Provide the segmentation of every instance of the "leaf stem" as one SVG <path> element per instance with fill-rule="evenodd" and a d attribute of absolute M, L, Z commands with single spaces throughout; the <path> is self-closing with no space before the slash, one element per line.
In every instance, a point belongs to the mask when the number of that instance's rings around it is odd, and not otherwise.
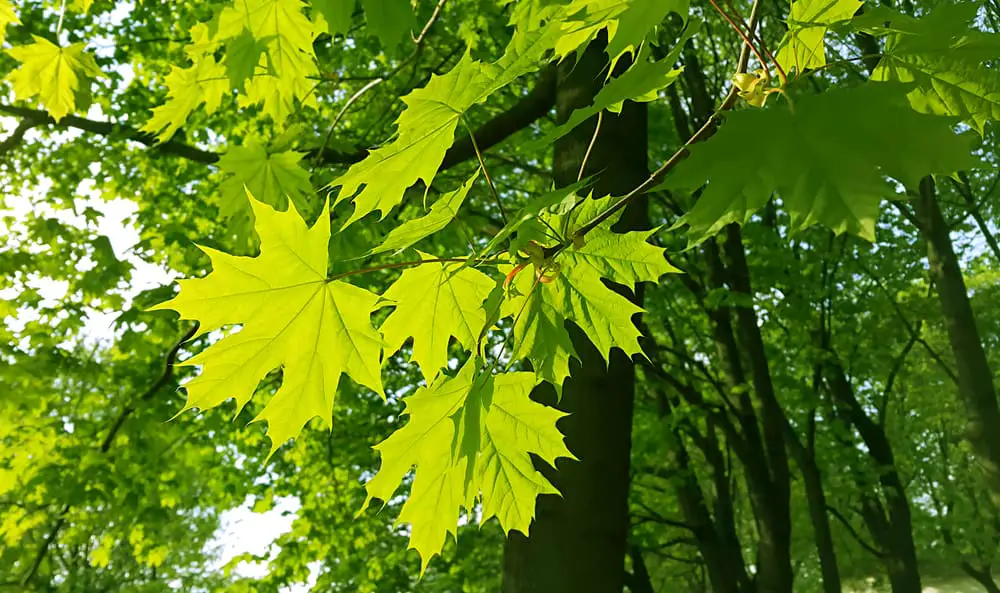
<path fill-rule="evenodd" d="M 463 114 L 460 118 L 469 135 L 473 149 L 477 157 L 482 171 L 488 183 L 489 187 L 498 207 L 502 219 L 505 225 L 507 222 L 507 217 L 502 202 L 488 171 L 474 134 Z"/>
<path fill-rule="evenodd" d="M 67 4 L 66 0 L 62 0 L 59 17 L 56 30 L 56 35 L 57 39 L 61 31 L 63 25 Z M 58 39 L 56 40 L 58 43 Z"/>

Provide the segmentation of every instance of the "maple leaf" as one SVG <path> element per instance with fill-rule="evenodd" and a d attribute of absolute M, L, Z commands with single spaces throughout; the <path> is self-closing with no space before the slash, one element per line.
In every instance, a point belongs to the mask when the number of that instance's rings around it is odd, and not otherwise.
<path fill-rule="evenodd" d="M 346 34 L 349 30 L 353 19 L 353 15 L 355 4 L 354 0 L 312 0 L 311 5 L 313 10 L 319 13 L 323 18 L 327 26 L 327 30 L 331 35 Z"/>
<path fill-rule="evenodd" d="M 566 248 L 556 256 L 557 269 L 545 272 L 548 282 L 539 282 L 535 274 L 526 269 L 516 275 L 511 283 L 515 295 L 504 300 L 502 316 L 514 316 L 512 359 L 529 359 L 539 379 L 552 383 L 559 392 L 563 381 L 569 374 L 569 360 L 577 355 L 565 326 L 566 321 L 574 321 L 608 361 L 611 348 L 618 347 L 629 356 L 641 353 L 638 340 L 640 333 L 630 318 L 643 310 L 623 296 L 607 287 L 602 278 L 631 286 L 642 281 L 656 282 L 663 274 L 679 272 L 665 260 L 664 250 L 647 242 L 655 231 L 613 232 L 609 228 L 620 218 L 619 214 L 610 218 L 586 235 L 586 241 L 582 246 Z M 567 214 L 546 217 L 554 229 L 566 228 L 571 233 L 597 216 L 613 203 L 614 197 L 587 199 Z M 502 272 L 509 272 L 511 268 L 500 267 Z"/>
<path fill-rule="evenodd" d="M 608 45 L 606 50 L 611 58 L 610 74 L 618 60 L 625 54 L 634 51 L 654 28 L 671 12 L 676 12 L 686 19 L 689 11 L 689 0 L 573 0 L 567 4 L 553 7 L 555 20 L 562 29 L 562 34 L 554 45 L 555 54 L 561 59 L 583 48 L 605 28 L 608 32 Z"/>
<path fill-rule="evenodd" d="M 330 187 L 341 186 L 336 203 L 353 197 L 355 211 L 345 224 L 349 224 L 376 210 L 380 211 L 383 218 L 401 199 L 405 190 L 420 179 L 429 187 L 454 139 L 456 129 L 463 113 L 473 105 L 483 100 L 492 88 L 497 75 L 496 68 L 476 61 L 467 53 L 452 70 L 442 76 L 433 76 L 426 86 L 407 95 L 403 100 L 407 107 L 397 119 L 398 136 L 390 143 L 372 151 L 364 160 L 351 166 L 347 172 L 332 182 Z"/>
<path fill-rule="evenodd" d="M 456 130 L 465 112 L 517 78 L 535 69 L 537 60 L 549 49 L 550 30 L 536 30 L 526 34 L 515 34 L 502 56 L 495 63 L 485 63 L 473 60 L 468 52 L 446 75 L 433 75 L 427 85 L 403 97 L 406 108 L 396 121 L 397 133 L 391 142 L 370 152 L 365 159 L 351 166 L 348 171 L 330 183 L 329 188 L 340 187 L 335 204 L 352 198 L 356 209 L 343 226 L 349 225 L 374 211 L 379 211 L 382 219 L 401 201 L 405 190 L 421 180 L 429 188 L 454 139 Z"/>
<path fill-rule="evenodd" d="M 397 351 L 409 337 L 413 337 L 412 361 L 417 362 L 425 379 L 431 381 L 448 363 L 448 347 L 451 336 L 467 350 L 472 350 L 486 320 L 486 313 L 482 305 L 497 282 L 474 268 L 462 267 L 459 262 L 440 263 L 434 262 L 407 269 L 382 296 L 394 302 L 396 307 L 380 328 L 386 344 L 386 357 Z M 434 258 L 425 254 L 420 254 L 422 260 Z"/>
<path fill-rule="evenodd" d="M 211 259 L 213 270 L 206 278 L 181 280 L 178 296 L 150 310 L 174 309 L 182 318 L 199 320 L 199 335 L 226 326 L 241 324 L 241 328 L 180 365 L 203 367 L 200 375 L 183 385 L 188 392 L 184 410 L 213 408 L 234 397 L 239 411 L 249 402 L 260 380 L 273 369 L 283 368 L 282 384 L 254 421 L 267 421 L 272 453 L 285 441 L 296 436 L 310 419 L 318 416 L 331 426 L 335 395 L 341 375 L 346 373 L 355 381 L 383 395 L 380 373 L 381 337 L 371 324 L 370 315 L 377 306 L 379 296 L 345 282 L 327 279 L 329 218 L 322 215 L 310 229 L 292 207 L 282 213 L 250 197 L 260 241 L 260 254 L 256 257 L 238 257 L 205 247 L 200 247 Z"/>
<path fill-rule="evenodd" d="M 225 59 L 226 73 L 230 80 L 232 88 L 245 92 L 245 84 L 247 80 L 252 80 L 261 64 L 263 54 L 267 49 L 267 42 L 256 39 L 249 31 L 244 30 L 242 34 L 231 39 L 227 45 Z"/>
<path fill-rule="evenodd" d="M 256 75 L 247 85 L 244 104 L 263 104 L 263 112 L 271 117 L 277 123 L 283 123 L 294 110 L 296 99 L 314 105 L 315 100 L 311 93 L 312 86 L 308 77 L 318 74 L 313 47 L 314 28 L 302 11 L 304 4 L 301 0 L 234 0 L 233 6 L 224 8 L 219 17 L 217 39 L 227 39 L 240 36 L 246 30 L 259 42 L 266 45 L 268 74 Z"/>
<path fill-rule="evenodd" d="M 546 134 L 541 139 L 532 142 L 524 149 L 531 151 L 551 144 L 591 117 L 606 109 L 613 113 L 620 113 L 624 101 L 648 102 L 658 99 L 658 92 L 666 88 L 678 79 L 683 70 L 672 68 L 688 40 L 700 31 L 701 21 L 696 19 L 686 27 L 674 48 L 663 60 L 651 63 L 648 59 L 650 52 L 648 46 L 640 52 L 632 66 L 618 77 L 612 79 L 599 91 L 590 105 L 574 110 L 566 121 Z"/>
<path fill-rule="evenodd" d="M 247 191 L 258 200 L 280 210 L 285 210 L 289 198 L 299 212 L 311 214 L 314 206 L 308 199 L 313 195 L 309 172 L 299 165 L 304 154 L 293 151 L 287 151 L 272 153 L 261 143 L 249 140 L 244 146 L 232 146 L 218 161 L 219 168 L 231 176 L 221 184 L 222 200 L 219 213 L 228 218 L 246 219 L 250 224 L 253 212 L 248 206 Z"/>
<path fill-rule="evenodd" d="M 830 25 L 850 20 L 862 4 L 862 0 L 797 0 L 792 3 L 787 22 L 789 29 L 782 41 L 776 59 L 786 72 L 793 68 L 800 72 L 825 66 L 826 62 L 824 38 Z"/>
<path fill-rule="evenodd" d="M 983 33 L 972 27 L 977 15 L 978 5 L 971 3 L 940 4 L 924 17 L 917 19 L 885 9 L 876 14 L 882 20 L 872 33 L 888 36 L 881 59 L 872 74 L 872 80 L 914 83 L 908 96 L 913 107 L 920 112 L 957 116 L 982 134 L 986 121 L 1000 119 L 1000 72 L 984 65 L 1000 57 L 1000 35 Z M 859 20 L 862 30 L 867 20 Z M 890 29 L 883 28 L 886 21 L 890 23 Z"/>
<path fill-rule="evenodd" d="M 92 55 L 84 51 L 85 43 L 75 43 L 63 48 L 41 37 L 33 35 L 34 44 L 14 47 L 7 50 L 10 55 L 23 64 L 7 76 L 18 99 L 25 100 L 37 95 L 41 104 L 57 122 L 75 109 L 78 92 L 87 90 L 84 85 L 88 84 L 88 77 L 100 76 L 101 72 Z"/>
<path fill-rule="evenodd" d="M 190 115 L 204 103 L 207 113 L 213 113 L 218 109 L 229 88 L 224 67 L 211 56 L 204 56 L 195 59 L 193 65 L 188 68 L 173 67 L 165 79 L 168 91 L 168 101 L 162 105 L 153 108 L 151 117 L 142 128 L 142 131 L 157 135 L 158 141 L 163 142 L 168 141 L 186 121 Z"/>
<path fill-rule="evenodd" d="M 953 119 L 917 113 L 907 104 L 907 86 L 887 83 L 872 83 L 850 88 L 840 88 L 796 99 L 794 113 L 784 105 L 732 113 L 713 138 L 692 147 L 690 156 L 680 164 L 664 185 L 671 188 L 694 189 L 708 182 L 694 206 L 675 226 L 687 225 L 691 243 L 700 242 L 731 222 L 743 223 L 777 191 L 790 216 L 793 230 L 820 223 L 838 233 L 848 232 L 874 241 L 874 227 L 881 200 L 896 198 L 896 190 L 884 179 L 889 176 L 914 189 L 925 174 L 948 174 L 974 165 L 968 140 L 952 132 Z"/>
<path fill-rule="evenodd" d="M 369 30 L 377 37 L 384 48 L 391 49 L 399 45 L 412 30 L 416 23 L 410 0 L 361 0 Z"/>
<path fill-rule="evenodd" d="M 427 214 L 421 217 L 407 221 L 391 230 L 381 242 L 370 250 L 367 254 L 372 255 L 389 252 L 399 253 L 423 239 L 445 228 L 456 216 L 469 191 L 479 176 L 478 168 L 473 176 L 457 189 L 443 194 L 434 203 Z"/>
<path fill-rule="evenodd" d="M 21 24 L 9 0 L 0 0 L 0 44 L 3 44 L 6 38 L 6 26 L 12 24 Z"/>
<path fill-rule="evenodd" d="M 555 423 L 567 414 L 532 401 L 529 395 L 536 382 L 532 373 L 519 372 L 497 375 L 477 374 L 477 359 L 473 358 L 464 364 L 455 377 L 440 375 L 430 384 L 404 400 L 409 422 L 373 448 L 380 452 L 381 464 L 378 472 L 366 485 L 367 494 L 362 513 L 372 499 L 389 500 L 412 467 L 416 469 L 409 496 L 401 510 L 398 522 L 411 524 L 410 546 L 420 554 L 422 573 L 432 557 L 441 551 L 448 533 L 456 535 L 460 508 L 470 509 L 478 496 L 482 501 L 481 523 L 496 516 L 505 533 L 515 529 L 527 535 L 538 494 L 558 494 L 554 486 L 534 468 L 529 452 L 554 467 L 558 458 L 576 459 L 567 448 Z"/>

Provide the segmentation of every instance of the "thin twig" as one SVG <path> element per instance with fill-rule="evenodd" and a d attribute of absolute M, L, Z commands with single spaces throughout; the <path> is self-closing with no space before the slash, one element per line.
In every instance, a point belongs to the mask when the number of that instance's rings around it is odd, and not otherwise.
<path fill-rule="evenodd" d="M 313 169 L 322 161 L 322 157 L 336 127 L 351 106 L 368 91 L 384 81 L 386 79 L 380 78 L 376 78 L 369 82 L 351 96 L 341 109 L 329 127 L 322 143 L 314 158 Z"/>

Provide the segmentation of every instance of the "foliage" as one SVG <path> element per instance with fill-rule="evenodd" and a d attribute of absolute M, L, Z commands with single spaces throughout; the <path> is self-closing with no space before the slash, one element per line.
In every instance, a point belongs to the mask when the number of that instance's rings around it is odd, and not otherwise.
<path fill-rule="evenodd" d="M 928 0 L 889 8 L 848 0 L 796 0 L 787 4 L 680 0 L 361 0 L 227 0 L 199 2 L 0 0 L 5 139 L 0 142 L 5 214 L 0 245 L 4 323 L 0 371 L 0 585 L 41 590 L 273 590 L 311 578 L 321 591 L 483 591 L 497 589 L 500 536 L 531 533 L 538 497 L 556 495 L 564 467 L 585 462 L 565 438 L 564 382 L 580 373 L 582 339 L 595 346 L 605 366 L 618 356 L 637 368 L 627 571 L 654 590 L 704 590 L 714 544 L 727 549 L 728 575 L 751 583 L 773 514 L 761 505 L 761 491 L 795 529 L 785 539 L 803 590 L 820 590 L 824 579 L 811 543 L 820 530 L 806 485 L 781 478 L 781 445 L 804 478 L 812 461 L 834 514 L 832 535 L 845 581 L 878 573 L 894 561 L 876 522 L 901 498 L 913 520 L 905 528 L 923 566 L 989 574 L 1000 524 L 996 500 L 985 495 L 958 403 L 967 391 L 954 321 L 934 297 L 941 263 L 917 247 L 934 239 L 924 212 L 929 193 L 943 211 L 945 241 L 955 248 L 978 330 L 970 336 L 996 365 L 1000 321 L 988 305 L 997 297 L 996 119 L 1000 113 L 998 6 Z M 266 553 L 237 556 L 223 571 L 213 566 L 211 541 L 225 511 L 248 505 L 262 512 L 286 496 L 300 504 L 293 526 Z M 647 141 L 655 170 L 642 185 L 610 191 L 586 161 L 609 148 L 605 129 L 626 124 L 637 108 L 647 115 L 630 141 Z M 586 97 L 560 96 L 573 67 L 596 52 L 603 66 Z M 131 244 L 122 249 L 106 224 L 122 202 Z M 551 154 L 584 138 L 585 158 L 569 167 Z M 269 575 L 256 581 L 231 570 L 245 561 L 269 562 Z M 100 339 L 91 334 L 99 313 L 116 319 Z M 888 442 L 890 464 L 873 449 L 872 431 Z M 233 398 L 238 427 L 221 410 Z M 363 512 L 378 498 L 382 513 Z"/>

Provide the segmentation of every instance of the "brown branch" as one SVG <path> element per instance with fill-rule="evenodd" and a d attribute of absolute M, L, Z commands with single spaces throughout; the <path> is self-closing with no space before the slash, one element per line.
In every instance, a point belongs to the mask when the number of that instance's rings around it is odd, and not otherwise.
<path fill-rule="evenodd" d="M 114 137 L 137 142 L 163 154 L 211 165 L 220 159 L 220 153 L 201 149 L 174 138 L 158 144 L 156 136 L 127 125 L 98 121 L 73 115 L 67 115 L 57 122 L 45 111 L 23 107 L 0 104 L 0 113 L 35 121 L 34 126 L 51 126 L 64 129 L 76 129 L 101 136 Z M 544 69 L 538 81 L 531 91 L 507 110 L 495 116 L 475 131 L 475 136 L 481 150 L 486 151 L 546 115 L 554 105 L 556 79 L 554 66 Z M 364 149 L 353 152 L 343 152 L 324 147 L 305 150 L 307 159 L 316 159 L 323 165 L 349 165 L 359 162 L 369 155 L 369 151 Z M 448 169 L 475 157 L 475 150 L 469 138 L 461 138 L 447 152 L 440 169 Z"/>

